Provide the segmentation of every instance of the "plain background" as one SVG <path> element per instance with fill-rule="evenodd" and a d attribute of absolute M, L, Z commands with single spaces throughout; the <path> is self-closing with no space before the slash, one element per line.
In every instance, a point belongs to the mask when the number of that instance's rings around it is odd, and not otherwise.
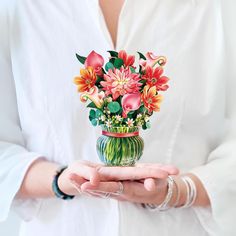
<path fill-rule="evenodd" d="M 20 221 L 16 214 L 15 215 L 12 211 L 9 216 L 7 221 L 3 223 L 0 223 L 0 236 L 18 236 Z"/>

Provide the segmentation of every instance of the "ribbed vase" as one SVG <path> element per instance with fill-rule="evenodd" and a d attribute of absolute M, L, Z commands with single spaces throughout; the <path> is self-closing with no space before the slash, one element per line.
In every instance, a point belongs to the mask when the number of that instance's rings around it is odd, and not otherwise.
<path fill-rule="evenodd" d="M 97 152 L 101 161 L 108 166 L 133 166 L 141 157 L 143 153 L 144 145 L 144 141 L 139 135 L 139 127 L 122 127 L 104 128 L 103 126 L 103 135 L 98 138 L 97 143 Z"/>

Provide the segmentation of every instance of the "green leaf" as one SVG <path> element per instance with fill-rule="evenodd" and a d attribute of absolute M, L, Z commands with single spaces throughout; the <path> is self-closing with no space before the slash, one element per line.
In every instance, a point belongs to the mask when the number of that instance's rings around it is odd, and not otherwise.
<path fill-rule="evenodd" d="M 110 61 L 113 65 L 116 59 L 115 57 L 111 57 L 109 60 L 109 63 Z"/>
<path fill-rule="evenodd" d="M 113 69 L 114 67 L 114 66 L 111 62 L 107 62 L 109 63 L 106 63 L 105 68 L 107 72 L 109 69 Z"/>
<path fill-rule="evenodd" d="M 139 66 L 139 73 L 142 74 L 142 66 Z"/>
<path fill-rule="evenodd" d="M 96 118 L 99 118 L 102 114 L 103 116 L 103 112 L 101 110 L 97 109 L 96 112 Z"/>
<path fill-rule="evenodd" d="M 110 55 L 112 57 L 116 57 L 117 59 L 118 55 L 118 52 L 114 51 L 107 51 Z"/>
<path fill-rule="evenodd" d="M 88 108 L 97 108 L 95 104 L 93 103 L 95 102 L 92 102 L 88 104 L 87 107 Z"/>
<path fill-rule="evenodd" d="M 93 126 L 97 126 L 98 121 L 96 119 L 92 119 L 94 120 L 91 120 L 91 122 Z"/>
<path fill-rule="evenodd" d="M 147 124 L 146 125 L 147 129 L 150 129 L 151 127 L 151 123 L 149 121 L 145 123 Z"/>
<path fill-rule="evenodd" d="M 119 69 L 124 63 L 124 61 L 122 59 L 118 58 L 116 58 L 114 62 L 114 67 Z"/>
<path fill-rule="evenodd" d="M 146 60 L 146 58 L 141 52 L 137 52 L 139 55 L 140 59 Z"/>
<path fill-rule="evenodd" d="M 141 105 L 139 109 L 140 113 L 145 113 L 147 110 L 144 105 Z"/>
<path fill-rule="evenodd" d="M 100 83 L 103 79 L 103 77 L 97 76 L 97 79 L 95 85 L 99 88 L 101 88 L 102 87 Z"/>
<path fill-rule="evenodd" d="M 96 114 L 95 110 L 91 109 L 89 115 L 89 120 L 91 121 L 96 118 Z"/>
<path fill-rule="evenodd" d="M 133 67 L 129 67 L 131 72 L 134 73 L 136 73 L 135 69 Z"/>
<path fill-rule="evenodd" d="M 146 123 L 145 122 L 142 126 L 142 129 L 145 130 L 147 129 Z"/>
<path fill-rule="evenodd" d="M 121 107 L 119 103 L 117 102 L 112 102 L 108 104 L 108 109 L 109 109 L 111 113 L 116 113 L 120 111 Z"/>
<path fill-rule="evenodd" d="M 81 56 L 76 53 L 76 55 L 77 59 L 81 62 L 80 63 L 84 64 L 86 59 L 86 57 Z"/>

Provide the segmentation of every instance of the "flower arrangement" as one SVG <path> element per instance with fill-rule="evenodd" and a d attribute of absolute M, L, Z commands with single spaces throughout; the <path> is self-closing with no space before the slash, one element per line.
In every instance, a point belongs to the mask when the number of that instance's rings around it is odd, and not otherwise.
<path fill-rule="evenodd" d="M 163 68 L 166 63 L 166 58 L 162 56 L 157 56 L 150 52 L 144 55 L 138 51 L 139 58 L 138 67 L 135 66 L 135 55 L 128 55 L 126 51 L 122 50 L 118 52 L 114 51 L 107 51 L 110 55 L 109 60 L 105 63 L 103 57 L 94 51 L 93 51 L 86 57 L 76 54 L 77 58 L 84 66 L 80 71 L 80 75 L 74 78 L 74 82 L 77 86 L 81 101 L 84 102 L 91 101 L 86 107 L 90 108 L 89 118 L 93 126 L 99 125 L 110 129 L 118 127 L 123 129 L 127 128 L 138 127 L 144 129 L 150 128 L 150 117 L 155 112 L 159 112 L 163 96 L 158 92 L 165 91 L 169 88 L 168 84 L 169 78 L 163 75 L 164 70 Z"/>

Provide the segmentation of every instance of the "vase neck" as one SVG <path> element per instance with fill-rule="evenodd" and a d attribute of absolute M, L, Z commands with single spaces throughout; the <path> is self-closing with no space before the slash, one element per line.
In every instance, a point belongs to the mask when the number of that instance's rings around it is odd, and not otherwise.
<path fill-rule="evenodd" d="M 111 132 L 104 130 L 102 131 L 102 135 L 104 135 L 109 137 L 124 138 L 138 136 L 139 136 L 139 131 L 132 132 L 128 133 L 121 133 L 115 132 Z"/>

